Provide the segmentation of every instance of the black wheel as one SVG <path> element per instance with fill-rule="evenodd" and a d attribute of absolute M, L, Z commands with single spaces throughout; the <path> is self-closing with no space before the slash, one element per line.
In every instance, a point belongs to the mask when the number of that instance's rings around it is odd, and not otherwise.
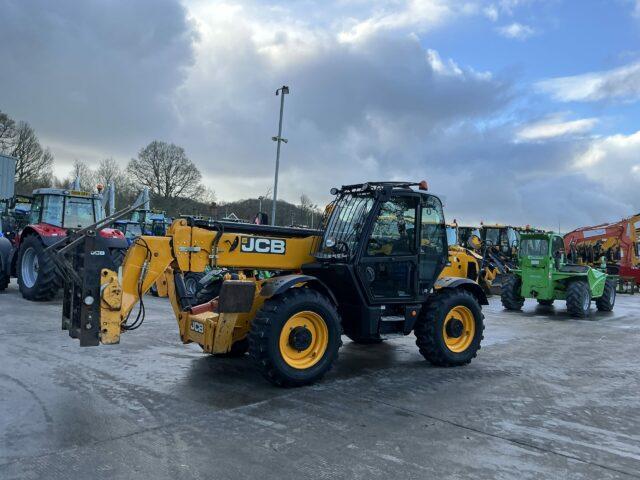
<path fill-rule="evenodd" d="M 574 317 L 583 318 L 588 316 L 590 307 L 591 295 L 588 283 L 582 280 L 575 280 L 568 285 L 566 293 L 566 304 L 568 313 Z"/>
<path fill-rule="evenodd" d="M 501 301 L 504 308 L 508 310 L 521 310 L 524 304 L 524 298 L 521 294 L 521 278 L 516 275 L 507 275 L 502 283 L 501 294 Z"/>
<path fill-rule="evenodd" d="M 0 291 L 4 291 L 8 287 L 10 282 L 10 278 L 8 265 L 5 265 L 5 262 L 8 263 L 8 259 L 3 259 L 1 252 L 0 253 Z"/>
<path fill-rule="evenodd" d="M 44 247 L 38 237 L 34 235 L 29 235 L 21 242 L 18 259 L 17 270 L 18 283 L 22 296 L 26 299 L 34 301 L 45 301 L 53 299 L 59 290 L 61 283 L 52 260 L 49 255 L 44 252 Z"/>
<path fill-rule="evenodd" d="M 446 289 L 435 294 L 422 311 L 414 329 L 417 345 L 422 355 L 431 363 L 438 366 L 457 366 L 467 364 L 477 355 L 483 336 L 484 325 L 483 320 L 484 316 L 477 299 L 470 293 L 461 289 Z"/>
<path fill-rule="evenodd" d="M 339 315 L 331 301 L 317 291 L 306 288 L 293 288 L 280 295 L 266 300 L 254 319 L 248 336 L 250 357 L 262 375 L 275 385 L 286 387 L 295 387 L 311 384 L 317 381 L 329 371 L 337 358 L 341 342 L 342 329 Z"/>
<path fill-rule="evenodd" d="M 605 283 L 604 291 L 602 296 L 596 299 L 596 304 L 598 311 L 604 311 L 609 312 L 613 310 L 615 304 L 616 296 L 616 284 L 615 280 L 611 279 L 607 279 Z"/>
<path fill-rule="evenodd" d="M 124 263 L 124 259 L 126 255 L 127 249 L 119 248 L 114 248 L 110 249 L 110 254 L 115 267 L 117 269 Z"/>
<path fill-rule="evenodd" d="M 199 291 L 203 287 L 199 282 L 204 275 L 204 273 L 200 272 L 189 272 L 184 275 L 184 281 L 186 289 L 188 293 L 195 297 Z"/>
<path fill-rule="evenodd" d="M 554 300 L 552 299 L 548 300 L 544 300 L 538 299 L 540 300 L 537 300 L 539 305 L 544 306 L 552 306 L 554 302 Z"/>

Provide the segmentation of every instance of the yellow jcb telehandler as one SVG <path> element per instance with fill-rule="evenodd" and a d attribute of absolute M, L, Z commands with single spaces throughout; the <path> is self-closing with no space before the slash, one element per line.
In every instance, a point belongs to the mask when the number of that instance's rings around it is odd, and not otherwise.
<path fill-rule="evenodd" d="M 344 186 L 331 192 L 336 196 L 323 220 L 322 231 L 216 221 L 175 220 L 165 236 L 140 236 L 129 248 L 121 268 L 116 270 L 96 231 L 104 224 L 85 229 L 51 247 L 64 279 L 63 327 L 84 346 L 118 343 L 123 332 L 138 328 L 144 318 L 143 295 L 160 276 L 166 273 L 168 294 L 177 322 L 182 342 L 199 344 L 207 354 L 248 353 L 256 368 L 271 382 L 280 386 L 300 386 L 319 381 L 337 359 L 343 333 L 358 343 L 374 343 L 387 336 L 415 334 L 420 353 L 434 365 L 453 366 L 468 364 L 480 348 L 484 327 L 481 306 L 488 303 L 480 285 L 467 278 L 440 276 L 448 257 L 444 217 L 440 199 L 426 191 L 426 182 L 378 182 Z M 229 269 L 216 297 L 198 305 L 184 286 L 183 272 L 203 272 L 206 267 Z M 277 272 L 265 279 L 260 271 Z M 137 303 L 139 307 L 137 314 L 132 313 Z"/>

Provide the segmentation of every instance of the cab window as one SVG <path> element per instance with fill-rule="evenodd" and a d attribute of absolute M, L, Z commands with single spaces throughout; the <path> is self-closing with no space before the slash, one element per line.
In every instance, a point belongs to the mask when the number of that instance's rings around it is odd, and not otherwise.
<path fill-rule="evenodd" d="M 42 208 L 42 197 L 38 195 L 34 200 L 31 206 L 31 209 L 29 215 L 29 224 L 36 224 L 40 223 L 40 215 Z"/>
<path fill-rule="evenodd" d="M 421 281 L 433 281 L 436 273 L 436 269 L 443 265 L 447 256 L 447 249 L 446 228 L 444 222 L 444 217 L 441 204 L 438 198 L 429 196 L 423 199 L 421 214 L 420 257 L 419 256 L 420 274 Z"/>
<path fill-rule="evenodd" d="M 42 222 L 59 227 L 62 226 L 62 216 L 64 200 L 64 197 L 60 195 L 47 195 L 43 198 L 44 202 L 42 217 Z"/>
<path fill-rule="evenodd" d="M 562 238 L 560 237 L 554 237 L 552 241 L 552 247 L 551 254 L 554 255 L 558 252 L 564 253 L 564 242 Z"/>
<path fill-rule="evenodd" d="M 397 197 L 382 204 L 373 228 L 367 247 L 367 256 L 385 256 L 412 255 L 416 254 L 415 241 L 416 209 L 417 203 L 416 197 Z"/>

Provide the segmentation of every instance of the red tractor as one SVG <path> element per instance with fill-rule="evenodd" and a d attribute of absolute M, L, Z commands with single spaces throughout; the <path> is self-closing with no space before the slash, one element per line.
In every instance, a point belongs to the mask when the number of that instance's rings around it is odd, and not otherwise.
<path fill-rule="evenodd" d="M 17 277 L 20 290 L 24 298 L 30 300 L 43 301 L 52 299 L 63 283 L 48 253 L 43 250 L 66 236 L 69 232 L 89 226 L 104 218 L 104 213 L 101 195 L 67 189 L 42 188 L 34 191 L 32 205 L 28 225 L 21 230 L 16 238 L 9 263 L 11 276 Z M 106 228 L 99 231 L 100 235 L 108 241 L 107 245 L 113 258 L 118 258 L 127 248 L 127 242 L 122 232 L 115 229 Z"/>

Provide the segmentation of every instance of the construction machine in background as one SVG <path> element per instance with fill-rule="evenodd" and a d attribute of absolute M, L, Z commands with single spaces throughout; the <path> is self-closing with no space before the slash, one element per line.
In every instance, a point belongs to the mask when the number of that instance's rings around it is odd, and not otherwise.
<path fill-rule="evenodd" d="M 565 248 L 573 262 L 599 268 L 605 268 L 608 273 L 619 276 L 618 292 L 634 293 L 640 284 L 640 213 L 613 223 L 606 223 L 589 227 L 582 227 L 568 233 L 564 236 Z"/>
<path fill-rule="evenodd" d="M 44 250 L 69 234 L 104 218 L 101 195 L 72 189 L 43 188 L 34 190 L 27 224 L 16 234 L 3 274 L 17 277 L 19 289 L 24 298 L 37 301 L 50 300 L 56 295 L 62 283 L 50 255 Z M 126 250 L 127 244 L 123 234 L 116 229 L 106 228 L 99 231 L 109 251 Z"/>
<path fill-rule="evenodd" d="M 589 315 L 591 302 L 594 301 L 599 311 L 609 312 L 613 310 L 616 297 L 616 277 L 590 266 L 573 264 L 566 257 L 563 237 L 553 233 L 539 233 L 523 233 L 521 236 L 517 267 L 507 276 L 503 285 L 501 295 L 502 305 L 509 310 L 521 310 L 526 297 L 536 299 L 540 305 L 551 306 L 555 300 L 565 300 L 568 313 L 574 317 L 583 318 Z"/>
<path fill-rule="evenodd" d="M 506 277 L 513 269 L 517 268 L 518 262 L 518 251 L 521 233 L 543 233 L 544 230 L 539 229 L 528 226 L 522 227 L 498 224 L 490 225 L 481 224 L 480 232 L 481 236 L 481 255 L 483 259 L 482 265 L 483 275 L 485 280 L 493 293 L 500 294 L 503 283 Z"/>
<path fill-rule="evenodd" d="M 99 232 L 106 224 L 97 224 L 64 239 L 48 248 L 65 278 L 62 326 L 84 346 L 119 343 L 122 333 L 138 328 L 144 319 L 144 294 L 163 273 L 168 277 L 168 291 L 182 342 L 199 344 L 204 352 L 214 354 L 240 354 L 247 350 L 256 368 L 274 385 L 297 386 L 316 382 L 331 368 L 339 353 L 342 332 L 358 343 L 375 343 L 386 336 L 415 334 L 420 353 L 434 365 L 453 366 L 468 364 L 479 350 L 484 328 L 481 306 L 488 303 L 481 286 L 467 278 L 440 276 L 449 258 L 444 217 L 440 199 L 426 191 L 426 182 L 377 182 L 343 186 L 332 191 L 336 198 L 328 208 L 320 230 L 214 221 L 175 220 L 165 236 L 141 236 L 130 246 L 119 274 L 108 254 L 104 237 Z M 204 304 L 197 304 L 185 288 L 183 272 L 203 272 L 207 268 L 227 270 L 217 296 Z M 274 272 L 266 279 L 259 272 Z"/>

